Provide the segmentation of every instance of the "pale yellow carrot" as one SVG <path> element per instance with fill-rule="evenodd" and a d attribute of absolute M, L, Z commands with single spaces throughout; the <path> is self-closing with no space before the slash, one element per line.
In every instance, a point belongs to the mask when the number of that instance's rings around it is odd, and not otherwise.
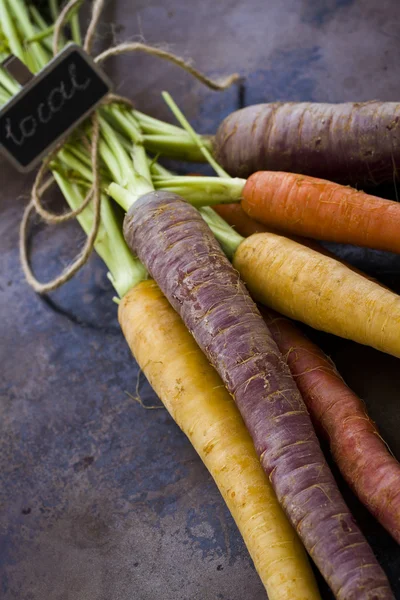
<path fill-rule="evenodd" d="M 176 312 L 172 308 L 155 283 L 149 280 L 136 285 L 122 300 L 119 309 L 119 320 L 126 339 L 136 359 L 154 389 L 173 418 L 188 437 L 215 481 L 241 533 L 270 600 L 313 600 L 320 597 L 306 554 L 295 532 L 289 523 L 258 460 L 251 438 L 233 401 L 216 372 L 208 362 Z"/>

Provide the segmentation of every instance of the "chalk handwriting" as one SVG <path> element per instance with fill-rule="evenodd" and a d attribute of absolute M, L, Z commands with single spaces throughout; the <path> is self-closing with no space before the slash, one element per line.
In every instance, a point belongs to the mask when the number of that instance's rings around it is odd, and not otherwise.
<path fill-rule="evenodd" d="M 26 116 L 18 123 L 13 123 L 10 118 L 7 118 L 5 124 L 6 138 L 12 140 L 17 146 L 23 146 L 26 140 L 33 137 L 37 132 L 41 124 L 46 124 L 50 122 L 54 116 L 65 107 L 67 102 L 73 98 L 78 93 L 84 92 L 89 86 L 91 82 L 90 77 L 83 81 L 79 81 L 76 65 L 72 62 L 68 67 L 68 80 L 60 82 L 58 86 L 52 89 L 48 95 L 47 99 L 39 104 L 32 114 Z"/>

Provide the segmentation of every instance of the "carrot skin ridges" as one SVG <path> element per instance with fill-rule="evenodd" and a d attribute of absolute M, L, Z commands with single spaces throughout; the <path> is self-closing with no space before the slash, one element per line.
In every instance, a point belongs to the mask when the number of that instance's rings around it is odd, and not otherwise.
<path fill-rule="evenodd" d="M 348 243 L 366 247 L 400 253 L 400 203 L 379 198 L 354 189 L 321 179 L 292 173 L 268 171 L 260 171 L 248 178 L 243 190 L 242 207 L 247 215 L 269 227 L 286 233 L 341 243 Z"/>
<path fill-rule="evenodd" d="M 291 322 L 272 310 L 261 307 L 261 312 L 279 349 L 284 356 L 309 411 L 316 428 L 329 442 L 332 454 L 344 478 L 359 498 L 370 511 L 391 534 L 400 544 L 400 464 L 390 452 L 382 439 L 374 423 L 367 415 L 365 406 L 358 396 L 347 386 L 328 357 Z"/>
<path fill-rule="evenodd" d="M 270 600 L 321 600 L 317 585 L 303 546 L 279 505 L 271 485 L 261 467 L 250 436 L 231 396 L 176 312 L 153 280 L 146 280 L 137 285 L 122 298 L 118 312 L 119 322 L 132 353 L 155 391 L 172 417 L 187 436 L 215 481 L 241 533 Z"/>
<path fill-rule="evenodd" d="M 214 139 L 214 152 L 219 163 L 233 176 L 246 177 L 259 170 L 287 171 L 306 174 L 350 185 L 373 185 L 392 181 L 397 176 L 400 165 L 400 103 L 372 101 L 361 103 L 324 104 L 320 103 L 274 103 L 253 105 L 237 111 L 228 116 L 221 124 Z"/>
<path fill-rule="evenodd" d="M 338 598 L 349 600 L 380 600 L 393 598 L 387 579 L 342 498 L 320 448 L 306 408 L 288 368 L 259 312 L 235 270 L 223 254 L 216 240 L 196 210 L 177 196 L 166 192 L 151 192 L 137 201 L 125 218 L 124 233 L 127 243 L 139 257 L 220 375 L 227 389 L 233 396 L 251 435 L 258 455 L 282 506 L 316 564 Z"/>

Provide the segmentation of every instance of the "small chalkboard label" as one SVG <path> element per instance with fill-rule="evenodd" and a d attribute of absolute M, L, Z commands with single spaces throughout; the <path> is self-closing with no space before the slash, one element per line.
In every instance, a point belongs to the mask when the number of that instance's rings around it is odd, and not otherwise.
<path fill-rule="evenodd" d="M 80 46 L 71 43 L 51 61 L 0 110 L 0 149 L 20 171 L 29 171 L 65 136 L 87 117 L 111 89 L 111 83 Z"/>

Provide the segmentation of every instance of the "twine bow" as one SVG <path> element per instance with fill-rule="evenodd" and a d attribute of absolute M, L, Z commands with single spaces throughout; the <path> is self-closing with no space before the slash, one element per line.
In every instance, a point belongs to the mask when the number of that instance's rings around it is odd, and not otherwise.
<path fill-rule="evenodd" d="M 44 181 L 46 174 L 50 169 L 50 165 L 63 145 L 64 140 L 55 148 L 43 162 L 37 173 L 31 192 L 31 198 L 23 214 L 20 227 L 20 239 L 19 243 L 21 264 L 28 283 L 37 293 L 44 294 L 55 290 L 71 279 L 88 260 L 93 250 L 100 224 L 101 208 L 101 196 L 99 166 L 99 150 L 100 128 L 96 110 L 91 117 L 92 125 L 91 148 L 91 163 L 93 174 L 93 181 L 91 187 L 81 205 L 76 209 L 60 215 L 48 211 L 41 203 L 42 196 L 51 186 L 55 179 L 51 177 Z M 92 228 L 80 253 L 72 263 L 59 275 L 51 281 L 44 283 L 40 282 L 35 276 L 30 265 L 27 246 L 27 234 L 31 215 L 35 212 L 46 222 L 50 224 L 59 224 L 75 218 L 85 209 L 92 200 L 94 217 Z M 94 58 L 95 63 L 101 63 L 113 56 L 139 51 L 169 61 L 185 70 L 205 85 L 214 90 L 225 90 L 240 78 L 236 73 L 219 82 L 209 78 L 193 67 L 190 63 L 175 55 L 163 49 L 137 42 L 120 44 L 109 48 Z M 104 6 L 104 0 L 93 0 L 91 18 L 85 36 L 83 48 L 90 55 L 99 20 Z M 55 23 L 53 41 L 53 55 L 57 54 L 59 50 L 60 39 L 62 31 L 71 12 L 82 0 L 70 0 L 62 10 Z M 102 105 L 117 102 L 133 107 L 132 102 L 124 97 L 110 93 L 103 99 Z"/>

